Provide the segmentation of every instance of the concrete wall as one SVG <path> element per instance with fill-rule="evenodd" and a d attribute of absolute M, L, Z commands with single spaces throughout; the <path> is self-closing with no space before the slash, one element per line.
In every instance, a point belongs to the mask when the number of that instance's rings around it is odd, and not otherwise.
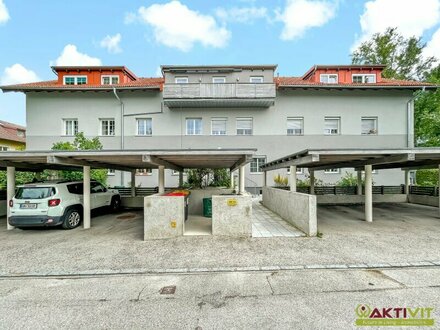
<path fill-rule="evenodd" d="M 247 195 L 217 196 L 213 196 L 212 205 L 213 210 L 212 225 L 212 234 L 216 236 L 241 237 L 252 237 L 252 196 L 245 194 Z"/>
<path fill-rule="evenodd" d="M 317 195 L 317 201 L 318 205 L 325 205 L 338 204 L 342 205 L 353 204 L 365 204 L 365 196 L 361 195 Z M 408 200 L 406 194 L 389 194 L 383 195 L 373 194 L 373 203 L 406 203 Z"/>
<path fill-rule="evenodd" d="M 439 197 L 432 196 L 416 195 L 410 194 L 409 196 L 408 194 L 408 199 L 409 203 L 419 204 L 424 205 L 436 207 L 439 207 Z"/>
<path fill-rule="evenodd" d="M 195 189 L 190 191 L 191 193 L 189 197 L 189 201 L 188 212 L 191 215 L 203 215 L 203 198 L 209 198 L 215 195 L 228 194 L 232 194 L 233 189 L 221 188 L 209 188 L 205 189 Z"/>
<path fill-rule="evenodd" d="M 144 206 L 144 197 L 142 196 L 129 197 L 127 196 L 122 196 L 121 199 L 121 203 L 122 207 L 129 208 L 143 208 Z"/>
<path fill-rule="evenodd" d="M 5 200 L 0 200 L 0 217 L 2 216 L 6 216 L 7 214 L 7 201 Z"/>
<path fill-rule="evenodd" d="M 144 198 L 144 240 L 155 239 L 161 239 L 178 237 L 183 235 L 184 211 L 184 197 L 166 196 L 157 195 L 148 196 Z"/>
<path fill-rule="evenodd" d="M 268 187 L 263 187 L 263 205 L 280 216 L 285 220 L 293 225 L 305 233 L 309 236 L 316 236 L 317 232 L 317 207 L 316 196 Z"/>

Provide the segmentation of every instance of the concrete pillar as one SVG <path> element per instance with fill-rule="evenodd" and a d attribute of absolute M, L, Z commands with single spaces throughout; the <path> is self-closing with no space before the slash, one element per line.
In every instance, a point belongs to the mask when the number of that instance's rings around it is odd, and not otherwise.
<path fill-rule="evenodd" d="M 368 223 L 373 221 L 373 217 L 372 188 L 372 165 L 365 165 L 365 219 Z"/>
<path fill-rule="evenodd" d="M 230 187 L 231 189 L 235 189 L 234 175 L 233 171 L 230 171 Z"/>
<path fill-rule="evenodd" d="M 159 166 L 159 193 L 164 193 L 165 191 L 165 167 L 163 166 Z"/>
<path fill-rule="evenodd" d="M 309 170 L 310 178 L 310 194 L 313 195 L 315 194 L 315 175 L 314 170 Z"/>
<path fill-rule="evenodd" d="M 183 185 L 183 175 L 184 173 L 182 168 L 182 171 L 179 172 L 179 187 L 182 187 Z"/>
<path fill-rule="evenodd" d="M 91 226 L 91 196 L 90 175 L 90 166 L 84 166 L 83 169 L 83 225 L 84 229 L 89 229 Z"/>
<path fill-rule="evenodd" d="M 290 191 L 296 192 L 296 183 L 297 179 L 296 166 L 290 166 Z"/>
<path fill-rule="evenodd" d="M 10 225 L 8 220 L 11 215 L 10 210 L 9 201 L 12 200 L 15 194 L 15 167 L 7 167 L 7 230 L 11 230 L 15 228 L 15 227 Z"/>
<path fill-rule="evenodd" d="M 266 187 L 267 185 L 267 171 L 263 171 L 263 187 Z"/>
<path fill-rule="evenodd" d="M 405 193 L 408 197 L 409 196 L 410 190 L 410 172 L 409 170 L 405 170 Z"/>
<path fill-rule="evenodd" d="M 239 192 L 240 194 L 244 194 L 245 190 L 245 168 L 244 166 L 240 166 L 239 171 Z"/>
<path fill-rule="evenodd" d="M 136 195 L 136 172 L 137 171 L 133 170 L 131 172 L 131 197 L 135 197 Z"/>
<path fill-rule="evenodd" d="M 362 195 L 362 171 L 358 170 L 357 173 L 357 195 Z"/>

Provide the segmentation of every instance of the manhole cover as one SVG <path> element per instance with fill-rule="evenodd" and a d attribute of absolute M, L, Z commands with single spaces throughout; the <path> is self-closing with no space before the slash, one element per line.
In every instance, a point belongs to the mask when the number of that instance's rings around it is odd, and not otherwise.
<path fill-rule="evenodd" d="M 160 294 L 174 294 L 176 290 L 176 286 L 165 286 L 167 287 L 163 287 L 160 291 Z"/>
<path fill-rule="evenodd" d="M 117 219 L 122 220 L 127 220 L 134 219 L 136 216 L 136 214 L 128 213 L 129 214 L 124 214 L 117 216 Z"/>

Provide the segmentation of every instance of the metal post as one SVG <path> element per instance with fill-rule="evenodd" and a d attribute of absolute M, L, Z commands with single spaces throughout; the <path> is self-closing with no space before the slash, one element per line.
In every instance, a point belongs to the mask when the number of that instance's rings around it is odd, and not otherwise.
<path fill-rule="evenodd" d="M 362 171 L 358 170 L 357 173 L 357 195 L 362 195 Z"/>
<path fill-rule="evenodd" d="M 182 187 L 183 185 L 183 174 L 184 174 L 183 170 L 179 172 L 179 187 Z"/>
<path fill-rule="evenodd" d="M 245 168 L 244 166 L 240 166 L 239 171 L 239 192 L 240 194 L 244 194 L 245 190 Z"/>
<path fill-rule="evenodd" d="M 83 169 L 83 223 L 83 228 L 88 230 L 91 226 L 91 195 L 90 174 L 90 166 L 84 166 Z"/>
<path fill-rule="evenodd" d="M 163 166 L 159 166 L 159 193 L 161 193 L 161 194 L 165 192 L 165 167 Z"/>
<path fill-rule="evenodd" d="M 296 192 L 297 189 L 296 188 L 297 175 L 296 170 L 296 166 L 290 166 L 290 191 Z"/>
<path fill-rule="evenodd" d="M 15 194 L 15 167 L 7 167 L 7 230 L 11 230 L 15 228 L 15 227 L 10 225 L 9 222 L 9 218 L 11 215 L 9 203 L 10 200 L 12 200 Z"/>
<path fill-rule="evenodd" d="M 373 221 L 373 214 L 372 193 L 372 165 L 365 165 L 365 219 L 368 223 Z"/>
<path fill-rule="evenodd" d="M 131 197 L 135 197 L 136 195 L 136 172 L 137 171 L 133 170 L 131 172 Z"/>
<path fill-rule="evenodd" d="M 310 194 L 313 195 L 315 194 L 315 175 L 314 170 L 309 170 L 310 178 Z"/>

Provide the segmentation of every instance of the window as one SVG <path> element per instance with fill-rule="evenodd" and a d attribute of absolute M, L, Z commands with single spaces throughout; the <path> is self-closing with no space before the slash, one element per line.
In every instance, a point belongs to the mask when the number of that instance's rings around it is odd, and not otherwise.
<path fill-rule="evenodd" d="M 188 83 L 188 77 L 175 77 L 175 83 L 178 84 L 183 84 Z"/>
<path fill-rule="evenodd" d="M 106 76 L 101 76 L 101 84 L 104 85 L 118 84 L 119 82 L 119 76 L 117 75 L 104 75 Z"/>
<path fill-rule="evenodd" d="M 257 157 L 253 158 L 250 164 L 250 172 L 253 173 L 261 173 L 261 166 L 265 165 L 266 161 L 266 157 L 264 156 L 259 156 L 261 157 Z"/>
<path fill-rule="evenodd" d="M 340 134 L 340 118 L 338 117 L 326 117 L 325 119 L 325 123 L 324 134 L 329 135 L 336 135 Z"/>
<path fill-rule="evenodd" d="M 87 84 L 87 77 L 85 76 L 64 76 L 64 85 L 80 85 Z"/>
<path fill-rule="evenodd" d="M 107 189 L 99 183 L 97 182 L 91 182 L 91 192 L 92 194 L 97 193 L 102 193 L 107 191 Z"/>
<path fill-rule="evenodd" d="M 152 174 L 152 170 L 151 168 L 147 168 L 145 169 L 136 169 L 136 175 L 150 175 Z"/>
<path fill-rule="evenodd" d="M 287 135 L 301 135 L 303 134 L 303 130 L 304 120 L 302 117 L 297 117 L 299 118 L 288 118 L 287 121 Z"/>
<path fill-rule="evenodd" d="M 6 146 L 0 146 L 0 151 L 8 151 L 9 148 Z"/>
<path fill-rule="evenodd" d="M 298 168 L 297 166 L 296 173 L 297 174 L 303 174 L 304 170 L 303 172 L 303 168 Z M 287 174 L 290 175 L 290 167 L 291 166 L 287 167 Z"/>
<path fill-rule="evenodd" d="M 226 77 L 213 77 L 212 79 L 212 83 L 218 84 L 221 83 L 225 83 L 226 81 Z"/>
<path fill-rule="evenodd" d="M 200 118 L 187 118 L 186 121 L 186 135 L 202 135 L 202 119 Z"/>
<path fill-rule="evenodd" d="M 115 174 L 115 170 L 113 169 L 108 169 L 107 175 L 110 176 L 114 176 Z"/>
<path fill-rule="evenodd" d="M 352 77 L 352 82 L 355 83 L 376 83 L 376 75 L 374 74 L 353 74 Z"/>
<path fill-rule="evenodd" d="M 225 118 L 212 118 L 211 123 L 211 135 L 226 135 L 226 127 L 227 119 Z"/>
<path fill-rule="evenodd" d="M 136 118 L 137 128 L 136 135 L 141 136 L 151 136 L 152 134 L 152 119 L 150 118 L 138 118 L 137 120 Z"/>
<path fill-rule="evenodd" d="M 103 136 L 114 136 L 115 134 L 115 120 L 113 119 L 100 119 L 101 129 L 100 135 Z"/>
<path fill-rule="evenodd" d="M 361 120 L 361 134 L 364 135 L 377 135 L 377 117 L 362 117 Z"/>
<path fill-rule="evenodd" d="M 251 118 L 237 118 L 236 123 L 236 129 L 237 135 L 252 135 L 253 133 L 253 119 Z"/>
<path fill-rule="evenodd" d="M 321 74 L 320 77 L 320 82 L 326 84 L 337 84 L 338 82 L 338 75 L 336 74 Z"/>
<path fill-rule="evenodd" d="M 328 169 L 324 170 L 324 173 L 329 174 L 338 174 L 340 173 L 340 169 L 336 168 L 332 169 Z"/>
<path fill-rule="evenodd" d="M 250 83 L 263 83 L 264 81 L 264 77 L 262 76 L 251 76 L 250 79 Z"/>
<path fill-rule="evenodd" d="M 76 119 L 64 119 L 63 122 L 63 135 L 68 136 L 73 136 L 78 133 L 78 120 Z"/>

